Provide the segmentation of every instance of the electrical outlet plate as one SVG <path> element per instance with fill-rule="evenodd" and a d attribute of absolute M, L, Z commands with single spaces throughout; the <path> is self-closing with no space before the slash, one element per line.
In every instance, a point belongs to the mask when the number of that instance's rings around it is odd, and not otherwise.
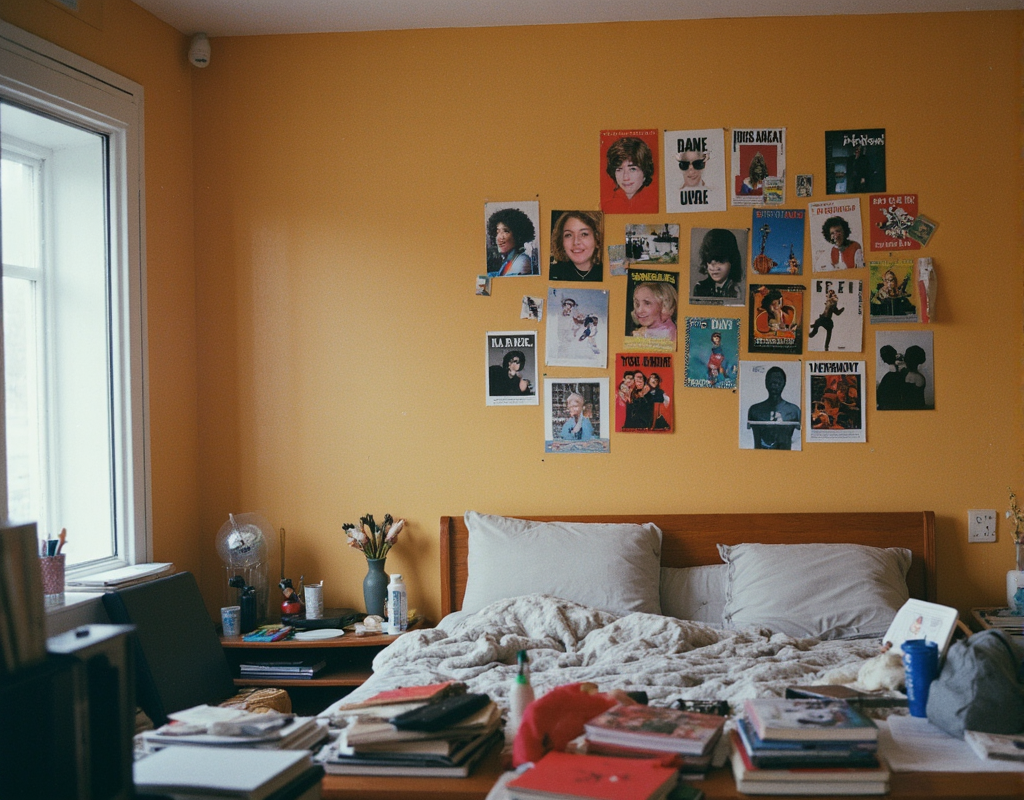
<path fill-rule="evenodd" d="M 969 527 L 969 542 L 996 542 L 996 511 L 989 509 L 985 510 L 973 509 L 968 511 Z"/>

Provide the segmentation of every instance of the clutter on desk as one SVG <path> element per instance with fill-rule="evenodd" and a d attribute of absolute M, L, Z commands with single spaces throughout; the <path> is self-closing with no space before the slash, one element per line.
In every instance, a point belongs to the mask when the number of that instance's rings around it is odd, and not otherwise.
<path fill-rule="evenodd" d="M 272 711 L 262 713 L 218 706 L 201 705 L 170 714 L 171 721 L 155 730 L 139 733 L 143 752 L 151 752 L 166 747 L 177 745 L 257 748 L 262 750 L 271 749 L 307 749 L 327 738 L 327 725 L 313 717 L 306 717 Z"/>
<path fill-rule="evenodd" d="M 294 629 L 292 626 L 277 624 L 269 624 L 260 626 L 243 635 L 243 641 L 250 642 L 273 642 L 282 640 L 287 638 L 293 633 Z"/>

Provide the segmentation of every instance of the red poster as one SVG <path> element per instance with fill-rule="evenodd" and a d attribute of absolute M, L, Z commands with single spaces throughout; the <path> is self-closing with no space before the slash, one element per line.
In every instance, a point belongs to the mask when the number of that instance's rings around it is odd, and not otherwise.
<path fill-rule="evenodd" d="M 917 215 L 918 202 L 916 194 L 892 195 L 870 195 L 869 217 L 870 235 L 870 250 L 875 251 L 907 251 L 920 249 L 921 245 L 907 234 Z"/>

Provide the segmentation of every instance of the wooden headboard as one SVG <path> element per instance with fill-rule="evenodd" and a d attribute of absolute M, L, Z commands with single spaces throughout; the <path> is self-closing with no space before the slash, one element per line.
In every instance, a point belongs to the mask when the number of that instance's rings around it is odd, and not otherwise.
<path fill-rule="evenodd" d="M 913 559 L 907 579 L 910 596 L 934 602 L 936 598 L 935 576 L 934 511 L 915 512 L 716 514 L 698 514 L 520 517 L 519 519 L 582 522 L 639 523 L 654 522 L 663 532 L 662 567 L 683 567 L 722 563 L 715 545 L 750 543 L 775 544 L 813 543 L 849 543 L 880 547 L 903 547 L 912 551 Z M 461 609 L 468 576 L 468 532 L 463 516 L 444 516 L 440 518 L 441 595 L 442 615 Z"/>

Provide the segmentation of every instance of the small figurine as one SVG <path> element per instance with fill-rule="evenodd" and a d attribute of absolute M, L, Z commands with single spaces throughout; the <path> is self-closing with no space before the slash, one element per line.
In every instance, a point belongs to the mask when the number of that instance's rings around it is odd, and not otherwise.
<path fill-rule="evenodd" d="M 297 614 L 301 612 L 303 608 L 303 603 L 301 598 L 293 587 L 292 582 L 290 578 L 283 578 L 279 583 L 279 587 L 282 591 L 285 598 L 281 605 L 282 614 L 288 615 Z"/>

